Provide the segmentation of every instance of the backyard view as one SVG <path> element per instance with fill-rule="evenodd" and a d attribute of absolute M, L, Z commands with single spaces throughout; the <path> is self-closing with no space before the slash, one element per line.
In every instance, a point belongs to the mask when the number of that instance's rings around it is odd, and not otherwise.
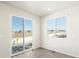
<path fill-rule="evenodd" d="M 48 34 L 49 38 L 51 36 L 58 38 L 66 38 L 67 37 L 66 30 L 66 25 L 65 21 L 66 23 L 66 18 L 64 17 L 60 17 L 60 18 L 49 20 L 48 21 Z"/>
<path fill-rule="evenodd" d="M 28 49 L 32 47 L 32 21 L 30 20 L 24 20 L 24 19 L 19 17 L 13 16 L 12 19 L 12 53 L 16 53 L 24 50 L 24 49 Z"/>
<path fill-rule="evenodd" d="M 25 47 L 23 48 L 28 49 L 32 47 L 32 21 L 30 20 L 24 20 L 24 41 Z"/>

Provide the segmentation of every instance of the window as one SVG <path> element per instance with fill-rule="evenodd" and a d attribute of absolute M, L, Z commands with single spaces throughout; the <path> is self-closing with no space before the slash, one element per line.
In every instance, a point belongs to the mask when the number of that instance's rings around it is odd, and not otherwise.
<path fill-rule="evenodd" d="M 66 16 L 54 19 L 48 20 L 48 36 L 51 37 L 62 38 L 66 38 L 67 37 L 66 30 L 66 17 L 64 17 Z"/>
<path fill-rule="evenodd" d="M 66 38 L 67 37 L 66 30 L 66 17 L 59 17 L 61 18 L 57 18 L 56 21 L 56 37 L 59 38 Z"/>
<path fill-rule="evenodd" d="M 48 20 L 48 35 L 49 37 L 53 36 L 54 38 L 55 34 L 55 30 L 56 31 L 55 27 L 56 23 L 55 25 L 56 21 L 54 19 L 52 20 Z"/>

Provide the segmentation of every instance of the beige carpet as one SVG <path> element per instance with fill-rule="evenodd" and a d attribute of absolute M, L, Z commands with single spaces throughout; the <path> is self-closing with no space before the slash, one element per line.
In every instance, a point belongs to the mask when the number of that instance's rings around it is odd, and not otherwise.
<path fill-rule="evenodd" d="M 66 55 L 61 53 L 55 52 L 53 52 L 49 50 L 41 48 L 37 48 L 39 49 L 36 49 L 32 51 L 32 50 L 18 55 L 14 56 L 14 58 L 74 58 L 74 57 Z"/>

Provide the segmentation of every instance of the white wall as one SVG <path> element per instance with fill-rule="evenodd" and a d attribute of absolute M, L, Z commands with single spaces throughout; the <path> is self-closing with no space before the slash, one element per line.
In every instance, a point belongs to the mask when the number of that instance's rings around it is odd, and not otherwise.
<path fill-rule="evenodd" d="M 10 57 L 10 48 L 11 38 L 11 34 L 10 30 L 11 32 L 10 25 L 11 27 L 10 20 L 10 16 L 13 15 L 22 16 L 27 18 L 27 17 L 32 19 L 33 21 L 33 48 L 38 48 L 40 45 L 40 41 L 39 43 L 40 39 L 40 18 L 37 16 L 30 14 L 27 12 L 25 12 L 19 9 L 11 7 L 12 6 L 8 6 L 4 4 L 2 4 L 0 2 L 0 57 Z"/>
<path fill-rule="evenodd" d="M 41 19 L 41 27 L 42 25 L 41 30 L 41 44 L 42 42 L 41 47 L 42 47 L 47 49 L 56 51 L 66 54 L 77 57 L 79 57 L 79 6 L 75 7 L 68 9 L 56 12 L 56 13 L 46 16 Z M 67 32 L 68 38 L 66 39 L 58 39 L 48 38 L 47 33 L 47 20 L 50 19 L 56 18 L 59 17 L 64 17 L 62 16 L 67 16 L 66 25 L 67 23 Z"/>

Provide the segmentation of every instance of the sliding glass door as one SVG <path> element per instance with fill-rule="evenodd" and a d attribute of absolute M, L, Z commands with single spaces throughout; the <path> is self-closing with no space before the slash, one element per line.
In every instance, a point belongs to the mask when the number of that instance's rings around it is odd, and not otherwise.
<path fill-rule="evenodd" d="M 24 22 L 24 39 L 25 49 L 28 49 L 32 47 L 32 21 L 30 20 L 25 19 Z"/>
<path fill-rule="evenodd" d="M 28 19 L 28 20 L 20 17 L 14 16 L 12 16 L 12 39 L 11 43 L 12 47 L 12 54 L 15 54 L 24 50 L 26 50 L 32 48 L 32 20 Z"/>
<path fill-rule="evenodd" d="M 17 17 L 16 16 L 12 16 L 12 53 L 16 53 L 22 51 L 23 51 L 23 18 Z"/>

